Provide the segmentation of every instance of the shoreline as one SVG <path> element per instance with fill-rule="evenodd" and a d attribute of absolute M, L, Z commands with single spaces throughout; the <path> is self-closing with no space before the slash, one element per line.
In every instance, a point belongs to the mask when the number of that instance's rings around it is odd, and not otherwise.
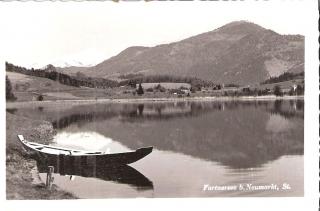
<path fill-rule="evenodd" d="M 47 190 L 44 183 L 40 179 L 36 160 L 32 158 L 32 156 L 24 151 L 22 146 L 17 140 L 17 135 L 22 134 L 27 138 L 39 143 L 43 142 L 47 142 L 51 140 L 56 131 L 55 130 L 50 122 L 23 117 L 6 112 L 6 123 L 7 121 L 6 130 L 6 200 L 25 200 L 44 199 L 48 200 L 59 199 L 76 199 L 77 197 L 70 193 L 63 190 L 54 184 L 51 190 Z"/>
<path fill-rule="evenodd" d="M 268 95 L 264 96 L 252 96 L 230 97 L 194 97 L 172 98 L 118 98 L 120 99 L 114 98 L 92 99 L 79 99 L 75 100 L 71 99 L 63 100 L 58 100 L 36 101 L 30 101 L 10 102 L 6 102 L 6 108 L 14 108 L 22 106 L 43 105 L 52 105 L 60 104 L 58 105 L 65 104 L 78 104 L 109 103 L 150 103 L 155 102 L 159 103 L 164 102 L 162 103 L 179 102 L 208 102 L 239 101 L 264 101 L 287 100 L 304 100 L 304 95 L 296 96 L 281 96 Z"/>

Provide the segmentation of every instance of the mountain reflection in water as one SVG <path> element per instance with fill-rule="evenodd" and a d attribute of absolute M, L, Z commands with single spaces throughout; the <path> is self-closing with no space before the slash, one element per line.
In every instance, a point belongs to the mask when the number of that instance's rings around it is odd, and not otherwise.
<path fill-rule="evenodd" d="M 83 198 L 106 197 L 127 197 L 148 196 L 153 192 L 155 197 L 199 196 L 203 197 L 214 196 L 303 196 L 304 115 L 304 100 L 276 100 L 274 101 L 225 101 L 203 102 L 168 102 L 127 103 L 102 103 L 83 105 L 57 106 L 26 107 L 8 111 L 21 116 L 50 121 L 58 132 L 57 139 L 61 139 L 59 144 L 66 146 L 74 146 L 81 143 L 84 150 L 89 145 L 93 147 L 107 148 L 108 140 L 112 140 L 110 147 L 117 149 L 135 149 L 148 146 L 153 146 L 154 150 L 149 156 L 131 165 L 147 176 L 132 172 L 132 169 L 120 171 L 125 174 L 120 176 L 112 170 L 108 173 L 108 169 L 92 170 L 88 167 L 80 167 L 81 172 L 69 172 L 64 174 L 82 175 L 78 184 L 72 186 L 60 177 L 56 180 L 60 186 L 75 193 Z M 243 183 L 264 184 L 277 183 L 289 182 L 292 187 L 291 191 L 281 192 L 227 192 L 223 193 L 202 191 L 203 184 L 226 185 Z M 71 138 L 71 133 L 80 136 L 84 134 L 91 134 L 88 141 Z M 143 186 L 153 191 L 133 192 L 128 186 L 137 188 Z M 96 195 L 86 193 L 85 188 L 90 188 L 92 184 Z M 90 178 L 100 178 L 93 182 Z M 85 174 L 95 176 L 86 178 Z M 89 173 L 102 171 L 98 174 Z M 120 177 L 129 179 L 119 180 Z M 100 181 L 114 181 L 104 183 Z M 124 188 L 121 184 L 128 184 Z M 88 173 L 83 169 L 88 168 Z"/>
<path fill-rule="evenodd" d="M 148 146 L 153 146 L 159 150 L 181 153 L 205 160 L 218 162 L 232 168 L 246 168 L 257 167 L 269 161 L 275 160 L 284 155 L 303 155 L 304 117 L 304 100 L 277 100 L 275 101 L 243 101 L 187 102 L 128 104 L 106 104 L 78 105 L 68 109 L 61 109 L 56 110 L 52 108 L 44 109 L 46 120 L 51 121 L 54 127 L 60 132 L 78 132 L 87 131 L 94 132 L 118 141 L 125 146 L 132 149 Z M 14 114 L 21 112 L 25 115 L 36 115 L 40 117 L 39 110 L 34 108 L 24 112 L 19 109 Z"/>
<path fill-rule="evenodd" d="M 283 155 L 303 155 L 303 108 L 299 102 L 293 103 L 289 102 L 276 101 L 271 103 L 267 102 L 239 102 L 207 103 L 190 103 L 186 102 L 178 104 L 137 104 L 127 105 L 117 112 L 101 112 L 97 109 L 87 115 L 83 113 L 76 116 L 64 117 L 53 124 L 63 130 L 75 122 L 80 128 L 84 127 L 119 141 L 130 148 L 137 148 L 151 145 L 160 150 L 177 152 L 207 160 L 216 161 L 233 168 L 244 168 L 257 167 L 269 161 L 274 160 Z M 291 127 L 284 128 L 284 124 L 290 122 Z"/>

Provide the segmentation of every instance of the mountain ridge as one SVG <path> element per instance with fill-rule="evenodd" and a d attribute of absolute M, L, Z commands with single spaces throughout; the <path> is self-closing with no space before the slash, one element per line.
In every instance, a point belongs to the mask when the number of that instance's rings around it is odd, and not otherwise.
<path fill-rule="evenodd" d="M 227 83 L 248 84 L 259 83 L 271 77 L 277 76 L 285 72 L 293 72 L 295 73 L 304 71 L 304 37 L 301 35 L 282 35 L 253 23 L 245 21 L 236 21 L 225 25 L 211 31 L 200 34 L 175 42 L 157 45 L 153 47 L 135 46 L 127 48 L 118 54 L 94 66 L 86 68 L 59 68 L 60 71 L 69 74 L 76 74 L 76 70 L 88 76 L 113 79 L 126 74 L 163 75 L 168 75 L 194 77 L 213 81 L 217 83 Z"/>

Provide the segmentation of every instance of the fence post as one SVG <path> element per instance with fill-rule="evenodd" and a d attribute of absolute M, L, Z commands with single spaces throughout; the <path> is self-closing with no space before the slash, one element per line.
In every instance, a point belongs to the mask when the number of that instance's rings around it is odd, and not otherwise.
<path fill-rule="evenodd" d="M 46 187 L 49 191 L 50 189 L 51 191 L 52 185 L 54 178 L 52 174 L 54 173 L 54 166 L 48 166 L 48 169 L 46 181 Z"/>

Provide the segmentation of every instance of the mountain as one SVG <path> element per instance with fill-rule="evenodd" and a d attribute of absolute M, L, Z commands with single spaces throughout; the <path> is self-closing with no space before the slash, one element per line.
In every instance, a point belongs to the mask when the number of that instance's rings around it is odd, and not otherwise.
<path fill-rule="evenodd" d="M 57 60 L 52 63 L 55 67 L 63 68 L 76 67 L 90 67 L 95 65 L 93 65 L 88 63 L 84 63 L 80 61 L 74 60 Z"/>
<path fill-rule="evenodd" d="M 268 78 L 278 76 L 285 72 L 291 72 L 296 73 L 304 71 L 304 37 L 300 35 L 281 35 L 277 33 L 250 22 L 242 21 L 236 21 L 223 26 L 212 31 L 188 38 L 178 42 L 160 45 L 153 47 L 146 47 L 136 46 L 127 48 L 119 54 L 93 67 L 83 68 L 70 67 L 65 69 L 60 70 L 66 73 L 73 74 L 80 72 L 92 77 L 112 78 L 116 78 L 121 75 L 132 74 L 157 75 L 171 75 L 196 77 L 221 83 L 251 84 L 261 82 Z"/>

